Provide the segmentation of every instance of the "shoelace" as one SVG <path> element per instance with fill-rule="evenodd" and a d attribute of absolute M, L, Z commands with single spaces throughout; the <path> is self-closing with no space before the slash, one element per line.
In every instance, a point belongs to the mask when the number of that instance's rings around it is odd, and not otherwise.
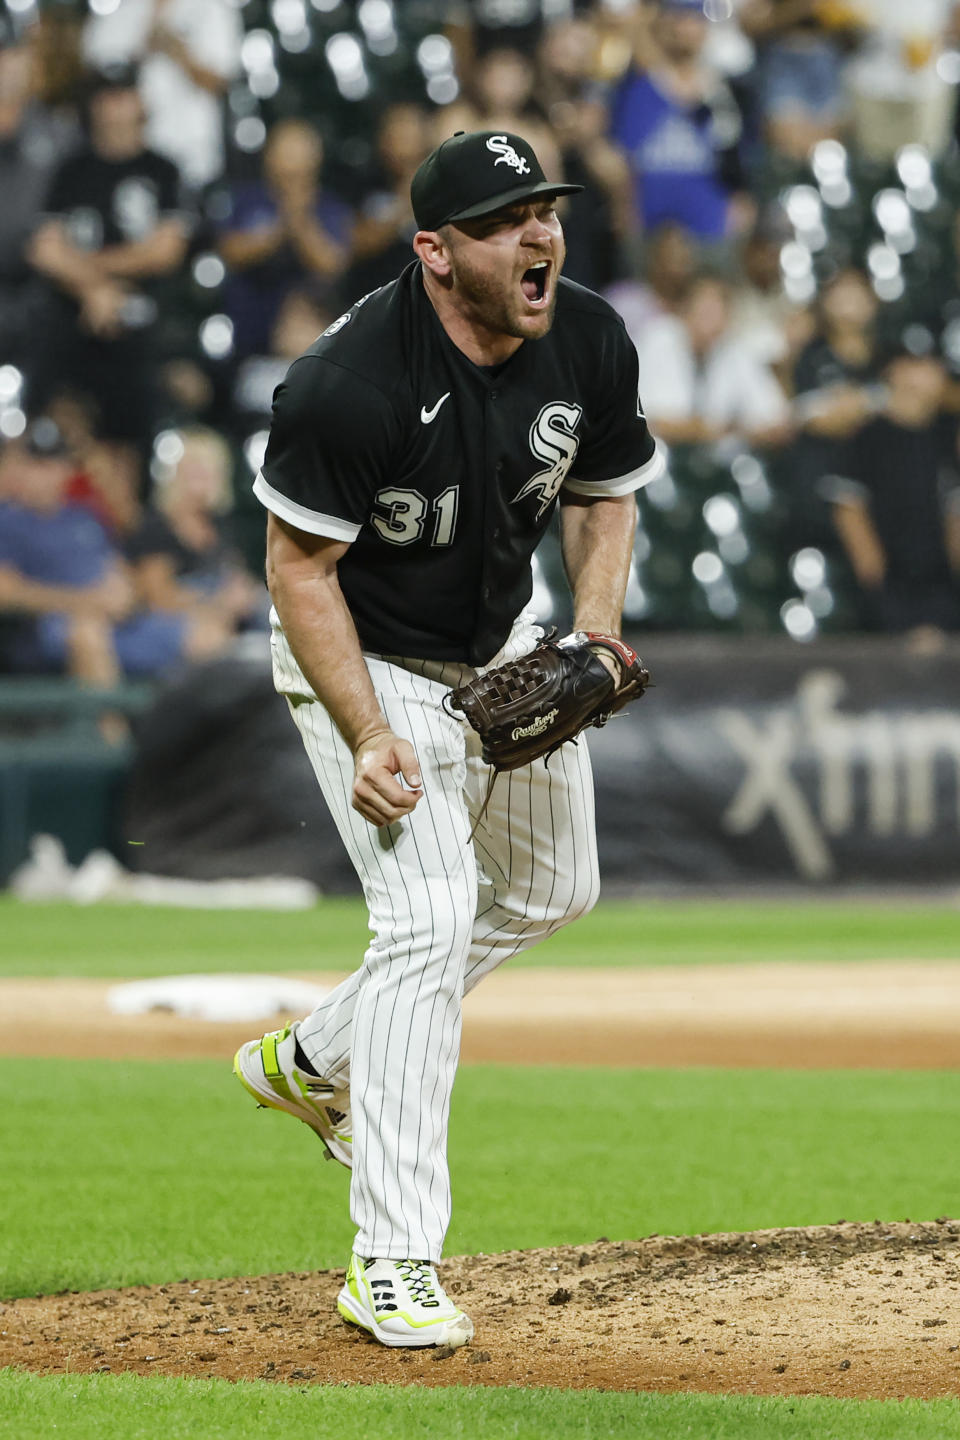
<path fill-rule="evenodd" d="M 436 1302 L 436 1296 L 428 1262 L 408 1261 L 397 1262 L 397 1268 L 400 1275 L 414 1299 L 417 1303 Z"/>

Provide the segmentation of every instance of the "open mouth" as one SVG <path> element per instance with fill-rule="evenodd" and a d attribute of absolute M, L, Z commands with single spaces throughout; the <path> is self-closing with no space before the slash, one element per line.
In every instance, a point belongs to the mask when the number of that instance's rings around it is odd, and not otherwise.
<path fill-rule="evenodd" d="M 548 261 L 544 260 L 536 263 L 524 272 L 521 281 L 521 289 L 528 304 L 534 308 L 541 308 L 547 303 L 548 295 L 548 283 L 550 266 Z"/>

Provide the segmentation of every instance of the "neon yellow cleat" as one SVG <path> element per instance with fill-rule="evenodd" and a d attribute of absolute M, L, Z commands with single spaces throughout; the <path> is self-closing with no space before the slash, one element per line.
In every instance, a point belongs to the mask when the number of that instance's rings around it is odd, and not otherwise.
<path fill-rule="evenodd" d="M 352 1131 L 349 1106 L 349 1093 L 297 1066 L 294 1059 L 296 1042 L 293 1026 L 287 1025 L 284 1029 L 266 1034 L 262 1038 L 242 1045 L 235 1055 L 233 1068 L 238 1079 L 260 1106 L 287 1112 L 306 1123 L 322 1140 L 329 1155 L 348 1168 L 352 1166 Z"/>
<path fill-rule="evenodd" d="M 337 1304 L 339 1312 L 344 1319 L 365 1329 L 386 1347 L 462 1346 L 472 1339 L 475 1329 L 470 1318 L 455 1306 L 440 1286 L 434 1267 L 427 1262 L 413 1260 L 365 1259 L 353 1254 Z"/>

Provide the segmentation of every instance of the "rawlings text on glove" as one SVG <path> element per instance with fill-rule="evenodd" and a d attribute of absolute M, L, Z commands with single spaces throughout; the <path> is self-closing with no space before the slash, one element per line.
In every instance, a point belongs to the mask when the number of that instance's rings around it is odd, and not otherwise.
<path fill-rule="evenodd" d="M 482 740 L 482 759 L 499 771 L 513 769 L 547 755 L 591 725 L 602 726 L 612 714 L 643 694 L 650 677 L 635 651 L 620 638 L 577 630 L 559 641 L 547 636 L 527 655 L 494 668 L 450 692 L 449 707 L 462 712 Z M 598 649 L 611 654 L 618 664 L 619 684 L 597 656 Z"/>

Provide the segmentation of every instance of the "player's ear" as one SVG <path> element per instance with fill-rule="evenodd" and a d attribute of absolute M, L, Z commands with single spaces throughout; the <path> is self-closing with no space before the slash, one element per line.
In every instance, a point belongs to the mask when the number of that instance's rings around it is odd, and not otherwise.
<path fill-rule="evenodd" d="M 427 231 L 418 231 L 413 240 L 414 251 L 426 269 L 439 278 L 448 278 L 451 272 L 449 249 L 441 232 Z"/>

